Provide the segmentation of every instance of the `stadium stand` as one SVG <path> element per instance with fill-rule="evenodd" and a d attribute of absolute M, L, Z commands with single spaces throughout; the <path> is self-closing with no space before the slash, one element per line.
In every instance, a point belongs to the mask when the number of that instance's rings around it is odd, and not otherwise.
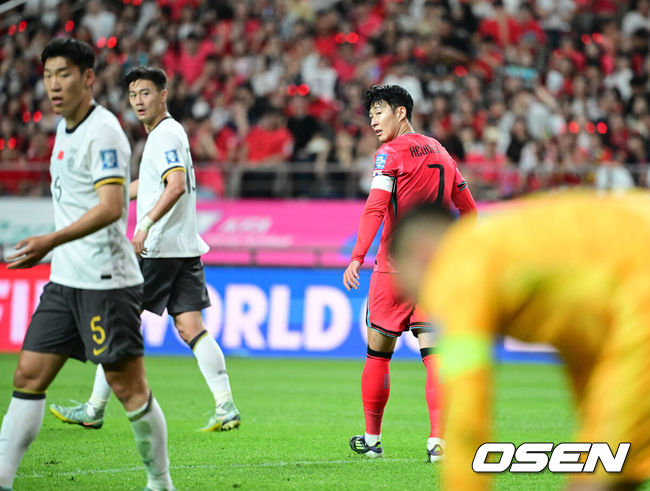
<path fill-rule="evenodd" d="M 235 2 L 223 0 L 137 0 L 76 2 L 11 0 L 0 7 L 0 195 L 41 195 L 49 193 L 47 165 L 56 120 L 43 91 L 39 54 L 51 36 L 73 36 L 93 43 L 98 54 L 96 99 L 118 115 L 134 146 L 134 173 L 144 142 L 144 132 L 130 110 L 121 77 L 133 65 L 146 64 L 163 67 L 170 76 L 170 112 L 187 127 L 202 197 L 360 197 L 368 190 L 376 139 L 369 129 L 361 101 L 364 90 L 374 83 L 399 83 L 415 97 L 414 128 L 439 139 L 459 162 L 478 199 L 503 199 L 541 188 L 584 184 L 605 189 L 645 186 L 650 143 L 649 74 L 650 8 L 649 0 L 491 0 L 264 0 Z"/>

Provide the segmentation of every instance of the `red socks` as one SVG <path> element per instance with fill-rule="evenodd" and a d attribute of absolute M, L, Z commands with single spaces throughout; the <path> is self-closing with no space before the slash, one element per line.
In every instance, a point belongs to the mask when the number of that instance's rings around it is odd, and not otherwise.
<path fill-rule="evenodd" d="M 367 357 L 362 375 L 361 387 L 364 412 L 366 425 L 365 433 L 372 435 L 379 435 L 381 432 L 381 424 L 385 406 L 388 400 L 390 391 L 390 371 L 389 366 L 392 355 L 392 353 L 374 351 L 368 347 Z"/>
<path fill-rule="evenodd" d="M 425 389 L 425 394 L 429 413 L 431 428 L 430 438 L 435 437 L 442 438 L 441 411 L 442 401 L 441 393 L 442 389 L 439 382 L 437 358 L 433 353 L 433 348 L 425 348 L 420 350 L 427 373 Z"/>
<path fill-rule="evenodd" d="M 390 361 L 393 353 L 373 351 L 369 347 L 361 381 L 362 397 L 366 426 L 365 433 L 372 435 L 381 435 L 381 424 L 385 408 L 390 392 Z M 438 375 L 437 359 L 432 348 L 420 349 L 427 372 L 425 390 L 426 400 L 429 412 L 431 430 L 430 437 L 442 438 L 441 410 L 442 406 L 441 388 Z"/>

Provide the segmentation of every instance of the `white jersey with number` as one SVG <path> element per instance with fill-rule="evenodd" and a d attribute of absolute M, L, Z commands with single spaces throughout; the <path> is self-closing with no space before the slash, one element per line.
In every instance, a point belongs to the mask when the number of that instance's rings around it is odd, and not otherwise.
<path fill-rule="evenodd" d="M 59 122 L 52 154 L 50 168 L 55 226 L 57 230 L 67 227 L 99 203 L 98 188 L 106 184 L 119 184 L 123 186 L 124 200 L 122 216 L 114 222 L 91 234 L 56 247 L 53 252 L 50 281 L 73 288 L 101 290 L 130 287 L 143 282 L 136 256 L 126 234 L 128 214 L 128 191 L 131 150 L 129 142 L 116 117 L 103 107 L 95 105 L 81 122 L 72 129 L 66 129 L 65 120 Z"/>
<path fill-rule="evenodd" d="M 173 172 L 184 172 L 186 182 L 186 191 L 177 201 L 172 208 L 151 227 L 144 244 L 147 251 L 146 258 L 196 257 L 205 253 L 210 249 L 198 233 L 196 214 L 196 188 L 193 168 L 187 135 L 182 125 L 170 117 L 166 117 L 153 128 L 148 135 L 141 162 L 138 185 L 137 206 L 137 215 L 138 223 L 154 207 L 164 190 L 167 177 Z"/>

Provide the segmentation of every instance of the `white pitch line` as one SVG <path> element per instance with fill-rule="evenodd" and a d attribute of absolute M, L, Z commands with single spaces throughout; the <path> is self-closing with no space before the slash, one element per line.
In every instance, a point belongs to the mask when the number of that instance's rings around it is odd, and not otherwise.
<path fill-rule="evenodd" d="M 275 467 L 298 466 L 321 465 L 333 464 L 340 465 L 347 464 L 368 463 L 370 459 L 357 458 L 359 459 L 350 459 L 310 461 L 268 462 L 244 464 L 202 465 L 171 465 L 171 470 L 235 468 L 254 468 Z M 16 478 L 41 478 L 64 477 L 82 475 L 105 474 L 117 474 L 127 472 L 134 472 L 143 470 L 143 466 L 135 466 L 131 467 L 127 467 L 107 469 L 81 469 L 59 473 L 52 473 L 46 474 L 33 472 L 33 474 L 18 474 Z M 419 462 L 421 459 L 409 458 L 382 458 L 374 461 L 395 462 Z"/>

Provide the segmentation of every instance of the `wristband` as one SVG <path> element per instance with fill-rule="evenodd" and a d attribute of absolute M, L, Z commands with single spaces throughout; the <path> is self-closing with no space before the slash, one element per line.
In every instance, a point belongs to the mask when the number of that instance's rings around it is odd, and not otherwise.
<path fill-rule="evenodd" d="M 138 223 L 136 228 L 143 231 L 144 232 L 148 232 L 148 231 L 154 223 L 154 221 L 147 215 L 145 215 L 143 219 Z"/>

